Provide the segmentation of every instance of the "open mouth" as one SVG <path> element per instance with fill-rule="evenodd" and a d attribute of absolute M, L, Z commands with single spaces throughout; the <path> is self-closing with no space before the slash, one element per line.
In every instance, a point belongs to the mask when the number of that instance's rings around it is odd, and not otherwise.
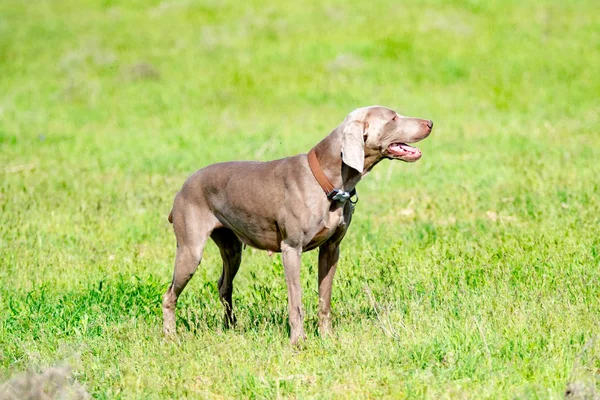
<path fill-rule="evenodd" d="M 413 162 L 418 160 L 422 155 L 421 151 L 418 148 L 410 146 L 404 143 L 393 143 L 388 146 L 388 154 L 395 158 L 401 159 L 405 161 Z"/>

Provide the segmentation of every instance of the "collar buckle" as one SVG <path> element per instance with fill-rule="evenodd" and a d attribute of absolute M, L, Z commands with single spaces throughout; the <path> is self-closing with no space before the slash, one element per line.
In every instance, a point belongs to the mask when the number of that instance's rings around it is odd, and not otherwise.
<path fill-rule="evenodd" d="M 351 195 L 350 193 L 337 189 L 333 189 L 330 193 L 327 194 L 327 198 L 331 200 L 341 202 L 339 203 L 344 203 L 348 200 L 350 199 Z"/>

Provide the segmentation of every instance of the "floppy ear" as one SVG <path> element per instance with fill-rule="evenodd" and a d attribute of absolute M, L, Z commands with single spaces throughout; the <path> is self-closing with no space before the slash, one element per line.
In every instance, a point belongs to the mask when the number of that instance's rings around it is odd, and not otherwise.
<path fill-rule="evenodd" d="M 361 173 L 363 172 L 364 162 L 364 139 L 363 137 L 365 128 L 363 123 L 358 121 L 352 121 L 345 124 L 342 131 L 342 160 L 347 165 Z"/>

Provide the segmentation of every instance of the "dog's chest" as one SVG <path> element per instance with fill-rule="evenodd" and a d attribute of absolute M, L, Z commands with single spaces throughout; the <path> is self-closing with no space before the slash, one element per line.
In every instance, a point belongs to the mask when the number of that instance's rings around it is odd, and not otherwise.
<path fill-rule="evenodd" d="M 315 248 L 319 246 L 325 242 L 338 231 L 347 229 L 347 222 L 344 216 L 343 207 L 341 207 L 336 210 L 328 212 L 327 216 L 323 220 L 316 228 L 316 232 L 308 244 L 305 246 L 307 250 Z"/>

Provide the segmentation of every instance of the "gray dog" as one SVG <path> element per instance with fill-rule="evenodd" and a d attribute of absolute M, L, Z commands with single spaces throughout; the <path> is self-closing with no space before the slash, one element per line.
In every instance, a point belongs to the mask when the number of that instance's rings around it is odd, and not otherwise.
<path fill-rule="evenodd" d="M 201 260 L 206 242 L 210 236 L 219 248 L 224 264 L 218 284 L 220 298 L 225 308 L 225 326 L 235 323 L 232 305 L 233 280 L 240 266 L 243 244 L 270 252 L 281 252 L 288 292 L 289 320 L 292 344 L 305 338 L 300 279 L 301 253 L 318 248 L 319 333 L 323 335 L 331 333 L 330 300 L 333 280 L 339 256 L 339 246 L 350 224 L 354 208 L 352 198 L 356 196 L 355 186 L 372 168 L 384 158 L 415 162 L 422 156 L 420 150 L 406 144 L 418 142 L 429 135 L 433 125 L 432 121 L 402 116 L 390 109 L 378 106 L 355 109 L 333 131 L 307 153 L 268 162 L 228 162 L 209 165 L 190 176 L 175 197 L 169 220 L 173 225 L 177 243 L 177 249 L 172 283 L 163 297 L 164 334 L 175 334 L 175 309 L 178 297 L 194 274 Z"/>

